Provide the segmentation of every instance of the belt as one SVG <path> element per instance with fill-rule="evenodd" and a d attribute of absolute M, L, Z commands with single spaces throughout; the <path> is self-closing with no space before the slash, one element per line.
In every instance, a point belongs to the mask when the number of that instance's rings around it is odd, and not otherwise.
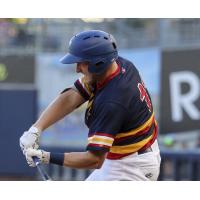
<path fill-rule="evenodd" d="M 150 147 L 148 147 L 148 148 L 144 150 L 140 150 L 138 151 L 138 155 L 150 152 L 152 152 L 152 148 Z"/>

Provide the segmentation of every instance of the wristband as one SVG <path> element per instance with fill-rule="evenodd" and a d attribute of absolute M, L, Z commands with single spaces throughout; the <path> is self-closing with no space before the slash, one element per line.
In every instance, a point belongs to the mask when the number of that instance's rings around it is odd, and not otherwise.
<path fill-rule="evenodd" d="M 50 153 L 50 163 L 51 163 L 63 166 L 64 162 L 64 153 Z"/>

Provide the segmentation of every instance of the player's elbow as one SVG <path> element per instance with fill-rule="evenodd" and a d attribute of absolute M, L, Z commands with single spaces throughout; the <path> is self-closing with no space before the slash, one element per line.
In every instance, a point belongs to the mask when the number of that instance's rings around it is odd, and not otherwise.
<path fill-rule="evenodd" d="M 94 168 L 96 169 L 100 169 L 102 167 L 104 160 L 98 160 L 95 164 Z"/>
<path fill-rule="evenodd" d="M 100 169 L 102 166 L 104 162 L 106 155 L 105 153 L 102 154 L 97 156 L 96 159 L 97 157 L 96 164 L 96 169 Z"/>
<path fill-rule="evenodd" d="M 105 159 L 105 153 L 91 152 L 88 153 L 90 154 L 92 159 L 91 159 L 93 163 L 93 168 L 96 169 L 100 169 L 102 166 Z"/>

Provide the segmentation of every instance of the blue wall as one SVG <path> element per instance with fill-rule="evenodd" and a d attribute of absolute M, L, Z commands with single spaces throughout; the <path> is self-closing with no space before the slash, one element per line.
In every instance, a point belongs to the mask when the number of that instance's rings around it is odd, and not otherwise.
<path fill-rule="evenodd" d="M 28 166 L 19 146 L 19 139 L 23 132 L 30 127 L 31 124 L 35 121 L 36 117 L 37 108 L 36 101 L 36 90 L 10 90 L 0 90 L 0 111 L 1 115 L 0 118 L 0 137 L 1 135 L 0 144 L 0 175 L 3 176 L 11 175 L 24 176 L 32 176 L 35 174 L 35 170 L 32 169 Z"/>

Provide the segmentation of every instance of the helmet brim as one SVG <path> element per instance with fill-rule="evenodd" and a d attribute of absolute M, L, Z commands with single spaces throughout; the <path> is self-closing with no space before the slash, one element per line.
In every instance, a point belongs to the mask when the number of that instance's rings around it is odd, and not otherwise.
<path fill-rule="evenodd" d="M 63 64 L 71 64 L 81 62 L 83 62 L 83 59 L 79 57 L 73 55 L 69 53 L 67 54 L 63 57 L 60 59 L 60 62 Z"/>

